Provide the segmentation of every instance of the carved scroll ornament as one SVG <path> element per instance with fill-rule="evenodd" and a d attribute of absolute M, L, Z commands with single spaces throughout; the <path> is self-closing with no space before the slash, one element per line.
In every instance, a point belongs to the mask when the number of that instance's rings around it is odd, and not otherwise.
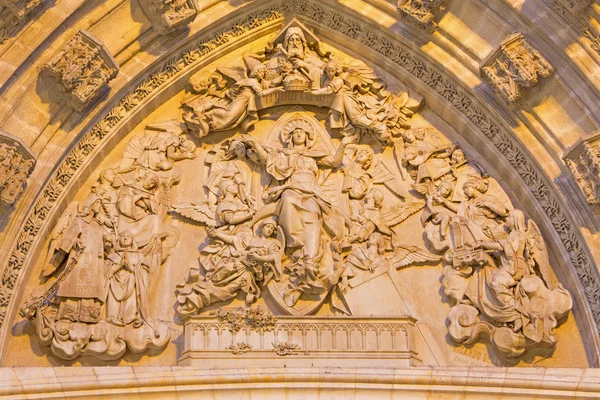
<path fill-rule="evenodd" d="M 34 169 L 36 161 L 34 156 L 25 144 L 18 138 L 6 132 L 0 130 L 0 205 L 7 206 L 14 204 L 22 192 L 28 177 Z"/>
<path fill-rule="evenodd" d="M 46 0 L 0 0 L 0 44 L 2 44 L 12 36 L 26 23 L 32 12 L 39 8 Z"/>
<path fill-rule="evenodd" d="M 63 95 L 65 102 L 79 112 L 99 98 L 109 82 L 116 76 L 120 66 L 101 41 L 86 31 L 79 31 L 71 40 L 50 62 L 45 65 L 44 70 L 46 74 L 56 82 L 56 87 Z"/>
<path fill-rule="evenodd" d="M 480 68 L 481 75 L 491 86 L 496 93 L 511 107 L 519 106 L 532 88 L 538 85 L 542 79 L 549 77 L 554 71 L 553 67 L 549 64 L 543 56 L 526 41 L 522 34 L 515 34 L 502 42 L 499 48 L 490 55 Z"/>
<path fill-rule="evenodd" d="M 458 343 L 471 343 L 486 335 L 502 352 L 514 357 L 539 344 L 555 345 L 555 323 L 571 309 L 571 295 L 552 281 L 543 240 L 536 225 L 517 210 L 511 210 L 505 194 L 478 166 L 468 161 L 460 147 L 444 142 L 434 130 L 410 127 L 408 120 L 421 103 L 406 92 L 393 95 L 362 62 L 339 62 L 330 54 L 322 54 L 313 34 L 295 20 L 278 35 L 263 54 L 246 54 L 239 66 L 221 67 L 205 81 L 190 80 L 191 92 L 183 101 L 182 125 L 152 127 L 144 136 L 132 139 L 118 168 L 99 180 L 108 193 L 116 192 L 117 200 L 99 200 L 93 195 L 105 189 L 95 189 L 80 212 L 74 205 L 56 233 L 57 249 L 49 253 L 49 276 L 57 276 L 52 286 L 24 306 L 23 314 L 46 325 L 39 326 L 40 340 L 49 344 L 48 332 L 56 332 L 67 319 L 83 332 L 105 324 L 114 330 L 145 329 L 157 335 L 152 322 L 144 317 L 144 301 L 122 293 L 124 282 L 135 282 L 140 291 L 152 283 L 151 271 L 161 266 L 177 241 L 161 218 L 168 209 L 205 229 L 208 236 L 199 255 L 199 263 L 177 287 L 177 311 L 182 318 L 191 318 L 241 297 L 249 306 L 267 292 L 289 314 L 305 317 L 327 302 L 340 315 L 354 314 L 344 299 L 373 276 L 412 266 L 444 265 L 444 289 L 450 301 L 457 303 L 449 315 L 451 337 Z M 176 161 L 194 158 L 197 150 L 184 133 L 201 137 L 225 129 L 240 133 L 215 145 L 202 157 L 209 168 L 205 181 L 205 195 L 190 203 L 171 205 L 166 192 L 156 194 L 178 181 L 171 175 Z M 105 274 L 85 299 L 69 293 L 69 274 L 79 274 L 81 247 L 64 243 L 63 230 L 84 233 L 102 246 L 103 261 L 94 266 Z M 259 118 L 257 110 L 270 104 L 289 106 L 262 142 L 249 131 Z M 421 247 L 402 243 L 404 221 L 417 215 L 421 218 L 426 240 Z M 329 105 L 328 127 L 297 105 Z M 390 147 L 397 161 L 393 166 L 379 153 Z M 491 298 L 483 299 L 474 282 L 484 282 Z M 102 353 L 90 342 L 89 352 L 69 353 L 63 357 Z M 70 345 L 64 344 L 54 352 L 59 355 Z M 117 310 L 129 303 L 129 314 Z M 126 345 L 136 348 L 134 335 Z M 502 311 L 492 308 L 503 301 Z M 128 201 L 143 195 L 143 201 Z"/>
<path fill-rule="evenodd" d="M 438 14 L 446 8 L 447 4 L 447 0 L 398 0 L 397 9 L 401 19 L 410 24 L 429 33 L 433 33 L 437 25 L 435 19 Z"/>
<path fill-rule="evenodd" d="M 165 35 L 185 27 L 194 20 L 198 13 L 198 9 L 197 0 L 138 0 L 146 15 L 151 22 L 154 28 L 161 34 Z"/>

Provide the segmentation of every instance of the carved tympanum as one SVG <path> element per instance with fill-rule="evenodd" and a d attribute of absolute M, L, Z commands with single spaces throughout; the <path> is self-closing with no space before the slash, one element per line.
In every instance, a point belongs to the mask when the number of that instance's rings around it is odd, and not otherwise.
<path fill-rule="evenodd" d="M 219 67 L 205 79 L 190 78 L 190 88 L 182 103 L 182 120 L 147 127 L 145 135 L 131 138 L 119 165 L 104 171 L 82 205 L 72 204 L 56 226 L 46 266 L 44 292 L 28 300 L 21 312 L 37 323 L 39 338 L 64 359 L 86 354 L 115 359 L 128 347 L 135 351 L 167 343 L 159 325 L 150 319 L 147 299 L 155 274 L 178 245 L 178 231 L 164 221 L 167 211 L 199 232 L 199 256 L 176 288 L 176 310 L 185 325 L 185 336 L 191 338 L 199 328 L 206 336 L 222 328 L 211 320 L 215 310 L 237 301 L 247 304 L 245 312 L 219 312 L 222 323 L 226 324 L 233 340 L 209 351 L 239 354 L 269 351 L 296 352 L 298 343 L 276 336 L 269 350 L 263 335 L 279 323 L 270 315 L 249 308 L 262 297 L 273 312 L 286 314 L 300 320 L 326 307 L 336 316 L 336 326 L 347 331 L 346 347 L 353 350 L 352 330 L 360 324 L 364 341 L 370 329 L 408 332 L 415 319 L 408 315 L 398 328 L 363 319 L 358 303 L 366 301 L 358 292 L 384 279 L 398 285 L 400 269 L 416 266 L 424 268 L 442 265 L 444 293 L 453 306 L 448 316 L 450 337 L 459 344 L 486 339 L 507 356 L 520 356 L 527 348 L 557 343 L 553 330 L 572 305 L 570 294 L 552 280 L 545 243 L 536 224 L 514 208 L 497 182 L 467 158 L 462 150 L 431 128 L 413 127 L 408 122 L 422 102 L 405 89 L 393 94 L 369 67 L 356 60 L 342 60 L 322 51 L 318 38 L 295 19 L 270 42 L 264 52 L 243 54 L 239 64 Z M 175 163 L 188 159 L 204 190 L 182 195 L 186 200 L 171 205 L 170 187 L 180 181 Z M 201 138 L 218 131 L 230 131 L 200 150 L 185 134 Z M 326 345 L 302 343 L 302 351 L 330 352 Z M 335 329 L 329 318 L 304 330 Z M 412 351 L 411 344 L 400 350 L 394 339 L 385 344 L 398 354 Z M 261 122 L 259 110 L 277 106 L 278 111 Z M 316 106 L 328 109 L 327 115 L 315 113 Z M 363 346 L 365 358 L 376 356 Z M 250 127 L 269 127 L 257 133 Z M 291 327 L 286 338 L 294 339 Z"/>
<path fill-rule="evenodd" d="M 481 75 L 502 98 L 508 104 L 512 107 L 517 107 L 524 99 L 529 91 L 543 79 L 550 76 L 554 70 L 544 57 L 526 41 L 522 34 L 515 34 L 502 42 L 499 48 L 490 55 L 480 68 Z"/>
<path fill-rule="evenodd" d="M 26 23 L 32 12 L 41 6 L 46 0 L 0 0 L 0 44 L 4 43 L 7 40 Z"/>
<path fill-rule="evenodd" d="M 45 73 L 56 82 L 57 89 L 62 93 L 66 103 L 75 109 L 80 111 L 97 99 L 107 87 L 108 82 L 116 76 L 120 66 L 101 41 L 88 32 L 82 30 L 77 33 L 66 46 L 62 48 L 44 68 Z"/>
<path fill-rule="evenodd" d="M 410 24 L 428 32 L 428 33 L 432 33 L 437 26 L 435 19 L 438 14 L 446 8 L 447 4 L 447 0 L 399 0 L 397 6 L 398 13 L 403 20 Z"/>
<path fill-rule="evenodd" d="M 0 206 L 6 206 L 14 204 L 22 192 L 28 177 L 33 170 L 36 162 L 35 158 L 26 145 L 18 138 L 6 132 L 0 130 Z"/>
<path fill-rule="evenodd" d="M 198 9 L 197 0 L 138 0 L 146 15 L 151 22 L 154 28 L 160 33 L 164 35 L 171 33 L 174 31 L 185 27 L 194 20 L 198 13 Z"/>

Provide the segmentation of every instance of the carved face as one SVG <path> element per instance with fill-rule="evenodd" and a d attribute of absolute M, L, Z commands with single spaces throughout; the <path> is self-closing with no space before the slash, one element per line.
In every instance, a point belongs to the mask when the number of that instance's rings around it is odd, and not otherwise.
<path fill-rule="evenodd" d="M 128 248 L 132 246 L 133 242 L 133 238 L 132 234 L 128 231 L 124 231 L 126 232 L 122 232 L 119 236 L 119 240 L 121 247 L 126 248 Z"/>
<path fill-rule="evenodd" d="M 335 76 L 337 71 L 337 66 L 335 63 L 331 62 L 330 62 L 326 64 L 325 69 L 325 73 L 326 73 L 328 78 L 332 80 Z"/>
<path fill-rule="evenodd" d="M 274 224 L 270 223 L 266 223 L 262 225 L 261 230 L 263 237 L 271 237 L 275 231 L 275 227 Z"/>
<path fill-rule="evenodd" d="M 454 151 L 451 158 L 454 163 L 457 164 L 462 163 L 466 158 L 463 151 L 459 149 L 458 149 Z"/>
<path fill-rule="evenodd" d="M 234 151 L 237 158 L 244 158 L 246 155 L 246 150 L 245 146 L 241 143 L 237 142 L 239 143 L 235 146 Z"/>
<path fill-rule="evenodd" d="M 292 133 L 292 140 L 294 145 L 301 145 L 306 143 L 306 132 L 304 129 L 300 128 L 296 128 Z"/>
<path fill-rule="evenodd" d="M 446 198 L 451 194 L 452 190 L 450 186 L 450 185 L 441 184 L 438 188 L 437 191 L 441 196 Z"/>
<path fill-rule="evenodd" d="M 298 34 L 294 34 L 289 37 L 287 45 L 287 51 L 290 57 L 303 58 L 304 56 L 304 48 L 302 40 Z"/>
<path fill-rule="evenodd" d="M 255 76 L 259 81 L 264 79 L 266 74 L 266 68 L 260 68 L 255 72 Z"/>
<path fill-rule="evenodd" d="M 364 165 L 372 160 L 372 155 L 370 151 L 368 149 L 362 148 L 357 151 L 356 156 L 356 162 L 361 165 Z"/>
<path fill-rule="evenodd" d="M 143 188 L 146 190 L 150 191 L 156 188 L 157 187 L 157 183 L 155 179 L 151 178 L 146 178 L 143 183 Z"/>

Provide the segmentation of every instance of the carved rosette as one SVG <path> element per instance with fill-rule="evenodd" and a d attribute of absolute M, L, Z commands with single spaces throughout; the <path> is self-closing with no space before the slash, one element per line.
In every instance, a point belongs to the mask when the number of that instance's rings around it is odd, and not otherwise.
<path fill-rule="evenodd" d="M 108 84 L 118 73 L 119 65 L 102 42 L 88 32 L 81 30 L 74 37 L 44 68 L 45 72 L 56 81 L 58 89 L 64 93 L 65 101 L 77 111 L 81 111 L 99 97 Z"/>
<path fill-rule="evenodd" d="M 35 158 L 25 144 L 18 138 L 5 132 L 0 130 L 0 205 L 5 206 L 14 204 L 21 193 L 28 177 L 33 170 L 36 162 Z"/>
<path fill-rule="evenodd" d="M 581 141 L 569 150 L 565 157 L 566 162 L 588 204 L 593 207 L 596 212 L 600 212 L 600 131 L 597 131 L 588 138 Z"/>
<path fill-rule="evenodd" d="M 195 19 L 199 11 L 195 0 L 140 0 L 140 4 L 144 12 L 154 27 L 160 34 L 165 35 L 173 32 L 186 26 Z"/>
<path fill-rule="evenodd" d="M 549 77 L 555 70 L 543 56 L 526 41 L 522 34 L 517 33 L 502 42 L 499 48 L 488 57 L 480 68 L 480 73 L 483 79 L 487 81 L 498 95 L 509 105 L 514 108 L 521 104 L 527 93 L 539 83 L 541 79 Z"/>
<path fill-rule="evenodd" d="M 437 25 L 435 19 L 438 14 L 446 8 L 447 4 L 447 0 L 401 0 L 398 2 L 397 9 L 402 20 L 429 33 L 433 33 Z"/>
<path fill-rule="evenodd" d="M 32 12 L 45 2 L 45 0 L 0 0 L 0 44 L 4 43 L 11 36 L 25 23 Z"/>

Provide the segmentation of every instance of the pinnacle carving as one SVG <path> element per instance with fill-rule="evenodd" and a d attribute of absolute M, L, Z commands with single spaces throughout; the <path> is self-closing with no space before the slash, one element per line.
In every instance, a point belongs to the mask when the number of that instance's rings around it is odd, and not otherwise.
<path fill-rule="evenodd" d="M 438 13 L 446 8 L 447 4 L 447 0 L 399 0 L 397 7 L 400 16 L 404 21 L 429 33 L 433 33 L 437 25 L 435 18 Z"/>
<path fill-rule="evenodd" d="M 522 102 L 529 91 L 538 84 L 541 79 L 548 77 L 554 72 L 553 68 L 543 56 L 526 41 L 522 34 L 518 33 L 511 36 L 503 42 L 498 49 L 489 56 L 480 69 L 481 77 L 487 81 L 498 95 L 509 105 L 514 108 Z"/>
<path fill-rule="evenodd" d="M 56 81 L 56 85 L 59 91 L 64 94 L 65 102 L 79 112 L 99 98 L 102 92 L 107 86 L 108 82 L 118 74 L 119 66 L 102 42 L 87 31 L 79 31 L 71 40 L 50 62 L 45 65 L 44 70 L 48 75 Z"/>
<path fill-rule="evenodd" d="M 0 0 L 0 44 L 4 43 L 11 36 L 27 21 L 31 13 L 44 3 L 47 0 Z"/>
<path fill-rule="evenodd" d="M 171 33 L 176 30 L 183 28 L 195 19 L 198 13 L 198 8 L 195 0 L 139 0 L 140 4 L 146 15 L 151 22 L 153 26 L 160 34 L 165 35 Z"/>
<path fill-rule="evenodd" d="M 28 177 L 33 170 L 36 161 L 30 150 L 16 137 L 0 130 L 0 205 L 4 206 L 14 204 L 21 193 Z"/>

